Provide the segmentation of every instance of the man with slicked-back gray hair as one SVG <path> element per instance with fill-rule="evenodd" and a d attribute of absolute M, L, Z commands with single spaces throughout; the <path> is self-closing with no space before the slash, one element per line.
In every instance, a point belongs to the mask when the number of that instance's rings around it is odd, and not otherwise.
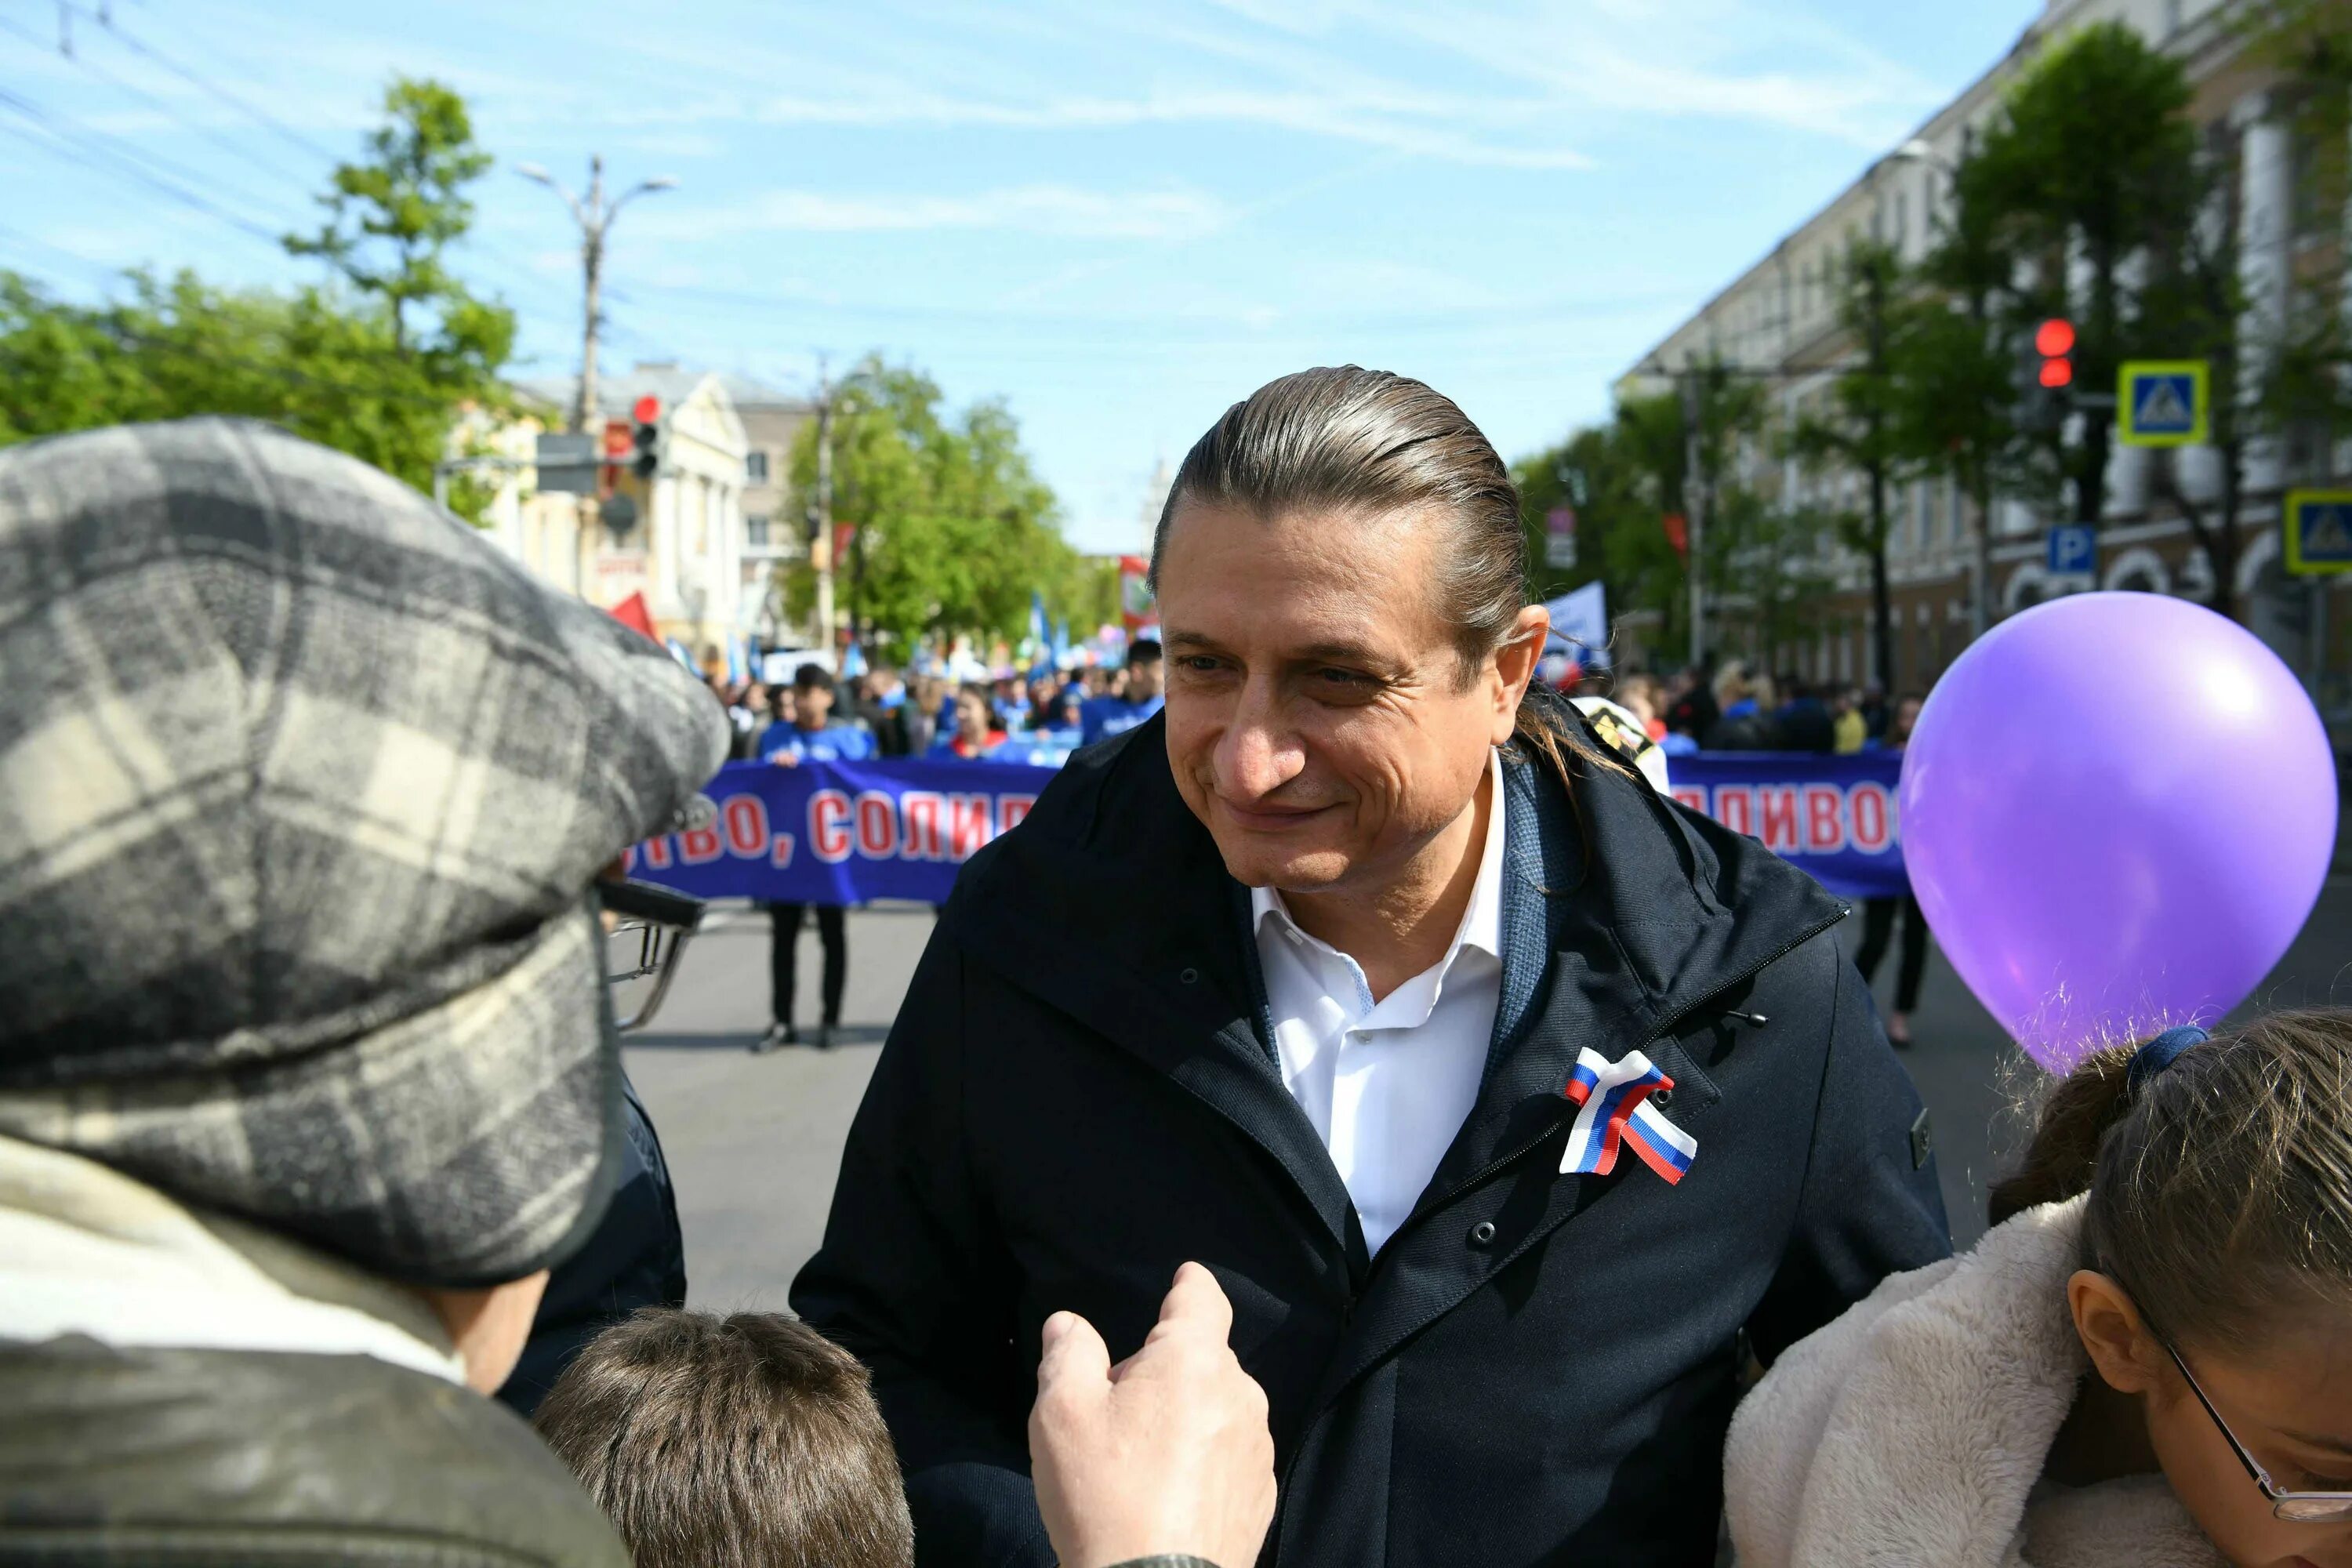
<path fill-rule="evenodd" d="M 1768 1361 L 1876 1285 L 1950 1250 L 1923 1113 L 1831 931 L 1847 911 L 1799 870 L 1658 795 L 1568 708 L 1532 686 L 1548 619 L 1528 601 L 1518 498 L 1492 445 L 1451 401 L 1409 378 L 1344 366 L 1285 376 L 1229 409 L 1185 458 L 1153 549 L 1168 668 L 1164 715 L 1078 754 L 1022 826 L 969 864 L 913 983 L 850 1136 L 824 1247 L 795 1283 L 795 1308 L 868 1363 L 906 1473 L 920 1563 L 1051 1564 L 1022 1445 L 1045 1321 L 1066 1309 L 1099 1329 L 1114 1358 L 1136 1350 L 1180 1264 L 1205 1263 L 1233 1305 L 1232 1349 L 1268 1397 L 1281 1503 L 1262 1562 L 1325 1568 L 1712 1563 L 1724 1435 L 1748 1352 Z"/>

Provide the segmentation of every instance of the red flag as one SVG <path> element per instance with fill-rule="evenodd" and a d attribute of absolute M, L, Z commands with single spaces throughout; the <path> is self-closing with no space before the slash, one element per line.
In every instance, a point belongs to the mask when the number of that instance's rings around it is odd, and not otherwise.
<path fill-rule="evenodd" d="M 1663 519 L 1664 531 L 1670 544 L 1679 555 L 1686 560 L 1688 556 L 1687 525 L 1685 518 L 1681 513 L 1668 513 Z"/>
<path fill-rule="evenodd" d="M 608 610 L 616 619 L 651 639 L 659 641 L 642 591 L 633 593 Z"/>
<path fill-rule="evenodd" d="M 1156 621 L 1156 608 L 1149 580 L 1149 562 L 1140 556 L 1122 555 L 1119 560 L 1120 592 L 1122 616 L 1126 628 L 1131 633 Z"/>

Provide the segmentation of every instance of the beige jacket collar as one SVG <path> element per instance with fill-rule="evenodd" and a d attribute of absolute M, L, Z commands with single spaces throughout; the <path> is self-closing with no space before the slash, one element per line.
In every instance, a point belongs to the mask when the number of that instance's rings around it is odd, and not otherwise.
<path fill-rule="evenodd" d="M 194 1209 L 104 1164 L 36 1144 L 0 1136 L 0 1340 L 33 1342 L 79 1333 L 110 1345 L 364 1355 L 462 1384 L 464 1365 L 439 1319 L 416 1294 L 290 1240 L 229 1217 Z"/>
<path fill-rule="evenodd" d="M 2032 1209 L 1991 1230 L 1969 1254 L 1886 1279 L 1869 1298 L 1785 1353 L 1736 1413 L 1726 1451 L 1726 1506 L 1741 1568 L 1855 1568 L 1900 1563 L 1909 1568 L 2227 1568 L 2160 1478 L 2133 1478 L 2075 1490 L 2042 1482 L 2042 1465 L 2089 1367 L 2065 1308 L 2063 1283 L 2076 1267 L 2083 1200 Z"/>

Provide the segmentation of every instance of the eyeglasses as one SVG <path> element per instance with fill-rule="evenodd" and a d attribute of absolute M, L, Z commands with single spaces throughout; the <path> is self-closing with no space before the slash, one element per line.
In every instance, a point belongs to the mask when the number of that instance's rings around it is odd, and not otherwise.
<path fill-rule="evenodd" d="M 648 882 L 616 879 L 594 883 L 595 893 L 607 918 L 607 987 L 614 993 L 617 1029 L 625 1032 L 643 1027 L 664 1002 L 688 939 L 698 929 L 706 901 Z M 623 1007 L 624 986 L 636 987 L 627 993 L 628 1007 Z"/>
<path fill-rule="evenodd" d="M 2167 1339 L 2161 1342 L 2200 1402 L 2259 1489 L 2272 1503 L 2273 1516 L 2284 1521 L 2301 1523 L 2337 1522 L 2352 1518 L 2352 1492 L 2339 1491 L 2305 1492 L 2281 1490 L 2237 1437 L 2202 1389 L 2180 1353 Z"/>

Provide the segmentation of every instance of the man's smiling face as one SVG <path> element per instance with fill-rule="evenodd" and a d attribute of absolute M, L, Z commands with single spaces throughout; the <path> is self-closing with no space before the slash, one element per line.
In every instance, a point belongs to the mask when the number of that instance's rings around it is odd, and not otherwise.
<path fill-rule="evenodd" d="M 1265 519 L 1245 510 L 1186 501 L 1171 520 L 1160 561 L 1159 603 L 1167 653 L 1167 745 L 1179 791 L 1214 837 L 1228 870 L 1243 883 L 1293 891 L 1379 889 L 1467 808 L 1487 767 L 1490 748 L 1510 736 L 1515 697 L 1491 656 L 1466 670 L 1434 591 L 1436 553 L 1447 532 L 1442 523 L 1413 511 L 1370 517 L 1312 510 Z"/>

